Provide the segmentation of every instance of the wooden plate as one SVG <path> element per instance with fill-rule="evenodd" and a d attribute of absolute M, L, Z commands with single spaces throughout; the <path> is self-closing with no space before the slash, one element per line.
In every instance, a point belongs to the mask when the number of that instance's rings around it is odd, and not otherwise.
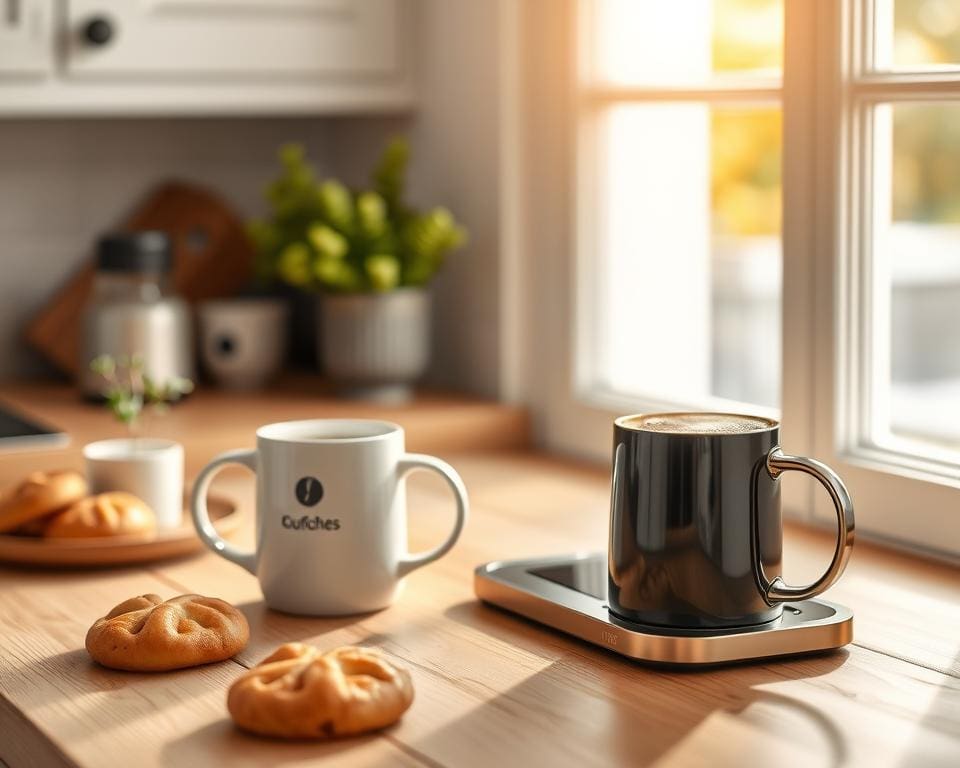
<path fill-rule="evenodd" d="M 177 529 L 161 531 L 151 538 L 124 536 L 78 539 L 48 539 L 18 535 L 0 535 L 0 561 L 41 566 L 100 566 L 142 563 L 181 556 L 201 550 L 205 547 L 196 534 L 189 512 L 185 508 L 182 525 Z M 211 494 L 208 498 L 208 508 L 211 519 L 221 535 L 228 536 L 238 528 L 241 518 L 236 503 L 229 499 Z"/>

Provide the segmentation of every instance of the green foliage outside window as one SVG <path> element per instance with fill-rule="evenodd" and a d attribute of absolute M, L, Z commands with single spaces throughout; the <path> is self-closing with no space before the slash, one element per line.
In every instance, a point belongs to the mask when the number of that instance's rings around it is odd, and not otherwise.
<path fill-rule="evenodd" d="M 719 235 L 750 236 L 776 236 L 781 232 L 781 185 L 782 122 L 780 109 L 774 108 L 721 108 L 711 110 L 711 193 L 714 234 Z M 744 71 L 768 71 L 775 76 L 782 67 L 783 49 L 783 0 L 713 0 L 712 68 L 717 73 Z"/>
<path fill-rule="evenodd" d="M 782 120 L 778 109 L 713 109 L 711 116 L 711 187 L 715 234 L 747 236 L 779 234 L 781 223 L 781 188 L 780 169 Z M 893 182 L 892 221 L 932 224 L 960 224 L 960 106 L 951 103 L 927 104 L 896 104 L 893 113 Z M 713 0 L 712 66 L 715 73 L 767 70 L 775 74 L 781 69 L 783 48 L 783 0 Z M 924 69 L 960 66 L 960 0 L 894 0 L 893 29 L 877 30 L 880 35 L 893 34 L 892 66 Z"/>

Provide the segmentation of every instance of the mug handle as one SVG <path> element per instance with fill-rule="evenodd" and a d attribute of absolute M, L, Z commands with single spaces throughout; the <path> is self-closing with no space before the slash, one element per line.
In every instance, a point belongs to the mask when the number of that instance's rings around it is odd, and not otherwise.
<path fill-rule="evenodd" d="M 229 464 L 239 464 L 245 466 L 256 474 L 257 468 L 257 450 L 234 450 L 222 453 L 209 462 L 200 472 L 194 485 L 191 498 L 191 513 L 198 536 L 208 548 L 215 553 L 255 574 L 257 557 L 255 552 L 246 552 L 227 542 L 219 535 L 210 521 L 207 505 L 207 493 L 213 477 L 222 466 Z"/>
<path fill-rule="evenodd" d="M 440 558 L 452 548 L 460 536 L 466 520 L 469 506 L 467 492 L 461 477 L 451 465 L 435 457 L 422 454 L 405 454 L 398 463 L 397 470 L 401 479 L 412 470 L 425 469 L 437 472 L 447 483 L 453 493 L 456 503 L 456 519 L 452 530 L 447 539 L 435 548 L 416 554 L 409 554 L 401 559 L 398 566 L 398 574 L 402 577 L 419 568 Z"/>
<path fill-rule="evenodd" d="M 754 555 L 756 574 L 767 603 L 771 605 L 781 602 L 806 600 L 821 593 L 833 585 L 845 569 L 853 546 L 855 525 L 853 505 L 847 489 L 837 474 L 821 462 L 808 458 L 784 454 L 778 445 L 768 453 L 765 464 L 767 473 L 774 481 L 785 471 L 796 470 L 812 476 L 827 490 L 835 507 L 838 527 L 835 551 L 830 565 L 820 578 L 808 585 L 797 587 L 788 585 L 779 575 L 771 581 L 765 575 L 759 551 L 759 519 L 755 525 L 755 548 Z"/>

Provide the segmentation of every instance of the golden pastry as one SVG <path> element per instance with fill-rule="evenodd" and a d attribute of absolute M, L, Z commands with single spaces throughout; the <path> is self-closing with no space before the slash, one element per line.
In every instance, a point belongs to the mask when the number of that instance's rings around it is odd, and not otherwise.
<path fill-rule="evenodd" d="M 53 514 L 31 520 L 17 527 L 12 533 L 20 536 L 37 537 L 42 537 L 50 520 L 59 513 L 55 511 Z"/>
<path fill-rule="evenodd" d="M 376 649 L 347 646 L 323 654 L 315 647 L 299 643 L 287 643 L 239 678 L 229 689 L 227 707 L 235 723 L 243 729 L 263 735 L 293 738 L 323 738 L 356 734 L 382 728 L 395 722 L 411 705 L 414 693 L 409 673 L 389 660 Z"/>
<path fill-rule="evenodd" d="M 12 531 L 36 520 L 42 519 L 84 497 L 88 492 L 88 486 L 82 475 L 75 471 L 67 471 L 37 472 L 32 473 L 18 486 L 0 498 L 0 533 Z"/>
<path fill-rule="evenodd" d="M 244 615 L 231 605 L 219 599 L 190 594 L 164 601 L 154 593 L 129 599 L 119 604 L 104 617 L 96 621 L 86 635 L 86 648 L 93 659 L 104 666 L 131 671 L 163 671 L 199 665 L 228 659 L 243 649 L 249 640 L 249 628 Z"/>
<path fill-rule="evenodd" d="M 156 522 L 153 510 L 137 497 L 125 492 L 109 492 L 85 498 L 73 504 L 65 510 L 55 515 L 44 528 L 43 535 L 48 538 L 76 538 L 99 537 L 119 535 L 147 535 L 155 532 Z"/>

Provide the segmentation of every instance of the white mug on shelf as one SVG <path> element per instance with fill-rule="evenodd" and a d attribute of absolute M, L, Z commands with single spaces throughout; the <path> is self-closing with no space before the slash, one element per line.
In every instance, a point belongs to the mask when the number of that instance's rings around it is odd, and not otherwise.
<path fill-rule="evenodd" d="M 211 550 L 258 576 L 267 605 L 284 612 L 309 615 L 343 615 L 376 610 L 392 604 L 406 574 L 441 557 L 453 547 L 461 532 L 467 515 L 468 499 L 462 480 L 452 466 L 432 456 L 405 453 L 403 429 L 394 423 L 370 420 L 322 419 L 269 424 L 257 430 L 257 449 L 229 451 L 216 457 L 200 472 L 194 487 L 190 510 L 199 536 Z M 231 462 L 246 466 L 257 474 L 256 551 L 247 553 L 222 539 L 215 531 L 208 516 L 206 498 L 210 482 L 220 467 Z M 453 529 L 441 545 L 420 554 L 407 553 L 405 475 L 418 468 L 438 472 L 451 488 L 457 506 Z"/>

